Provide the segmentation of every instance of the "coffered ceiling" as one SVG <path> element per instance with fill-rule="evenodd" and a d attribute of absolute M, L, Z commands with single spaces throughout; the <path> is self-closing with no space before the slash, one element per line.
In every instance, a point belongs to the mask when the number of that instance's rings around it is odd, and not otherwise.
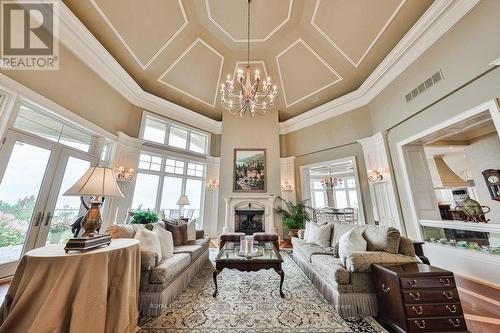
<path fill-rule="evenodd" d="M 278 100 L 274 108 L 284 121 L 357 89 L 430 6 L 433 0 L 252 0 L 251 65 L 273 79 L 279 90 Z M 62 0 L 66 5 L 128 73 L 145 91 L 185 107 L 215 120 L 221 120 L 223 112 L 218 94 L 218 87 L 228 74 L 233 76 L 237 69 L 246 67 L 246 0 Z"/>

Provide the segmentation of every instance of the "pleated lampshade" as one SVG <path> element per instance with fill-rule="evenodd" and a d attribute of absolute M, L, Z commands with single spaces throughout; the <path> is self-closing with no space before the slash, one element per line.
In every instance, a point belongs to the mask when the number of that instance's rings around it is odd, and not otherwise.
<path fill-rule="evenodd" d="M 92 196 L 115 197 L 124 197 L 116 181 L 113 168 L 98 166 L 91 166 L 86 172 L 78 181 L 63 194 L 65 196 Z"/>

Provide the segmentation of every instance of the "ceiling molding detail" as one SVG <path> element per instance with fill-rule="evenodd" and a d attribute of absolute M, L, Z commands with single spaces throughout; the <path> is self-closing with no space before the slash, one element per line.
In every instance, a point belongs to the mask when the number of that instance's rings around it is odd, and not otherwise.
<path fill-rule="evenodd" d="M 181 0 L 177 0 L 183 17 L 184 22 L 174 34 L 159 48 L 145 64 L 139 59 L 135 53 L 109 19 L 102 9 L 98 5 L 95 0 L 89 0 L 90 2 L 100 15 L 119 40 L 127 50 L 140 67 L 144 70 L 151 65 L 151 64 L 168 46 L 180 33 L 188 24 L 188 20 L 185 11 L 184 7 Z"/>
<path fill-rule="evenodd" d="M 442 0 L 434 2 L 424 14 L 361 86 L 357 90 L 288 120 L 280 123 L 280 134 L 286 134 L 310 126 L 367 104 L 375 97 L 476 5 L 480 0 Z M 88 30 L 62 1 L 59 9 L 60 29 L 59 40 L 106 82 L 131 103 L 141 108 L 216 134 L 220 134 L 222 129 L 222 123 L 154 95 L 143 90 Z"/>
<path fill-rule="evenodd" d="M 157 81 L 170 87 L 196 100 L 214 108 L 217 100 L 218 90 L 219 85 L 223 67 L 224 60 L 224 56 L 211 46 L 202 39 L 201 38 L 197 38 L 172 64 L 169 68 L 158 77 Z M 218 74 L 217 82 L 214 93 L 213 103 L 209 103 L 169 83 L 163 80 L 164 77 L 189 53 L 193 47 L 197 45 L 198 43 L 202 44 L 212 52 L 216 54 L 221 59 Z"/>
<path fill-rule="evenodd" d="M 260 60 L 250 61 L 250 62 L 250 65 L 254 64 L 258 64 L 262 65 L 264 72 L 265 76 L 261 76 L 265 79 L 267 79 L 267 77 L 269 77 L 267 69 L 264 61 Z M 249 62 L 246 60 L 239 60 L 241 61 L 236 61 L 235 68 L 233 74 L 233 78 L 235 78 L 239 65 L 243 64 L 245 65 Z"/>
<path fill-rule="evenodd" d="M 286 48 L 277 55 L 276 56 L 276 61 L 282 89 L 285 103 L 287 108 L 317 93 L 322 90 L 327 88 L 334 84 L 340 82 L 344 78 L 339 74 L 316 52 L 301 38 L 300 38 Z M 308 51 L 312 53 L 322 64 L 330 70 L 330 72 L 337 76 L 337 79 L 318 89 L 290 103 L 289 102 L 286 96 L 283 77 L 282 78 L 282 73 L 279 60 L 280 57 L 287 52 L 297 44 L 300 43 L 304 45 Z"/>
<path fill-rule="evenodd" d="M 353 66 L 357 68 L 361 63 L 370 51 L 398 13 L 404 4 L 405 4 L 406 0 L 401 0 L 400 3 L 391 15 L 385 24 L 370 44 L 361 57 L 357 62 L 347 55 L 328 35 L 324 30 L 320 28 L 316 22 L 315 22 L 319 6 L 320 6 L 321 0 L 317 0 L 311 20 L 311 24 L 327 41 L 341 53 L 343 57 L 347 59 Z"/>
<path fill-rule="evenodd" d="M 209 3 L 210 0 L 205 0 L 205 5 L 208 17 L 211 22 L 228 37 L 234 42 L 239 43 L 247 43 L 247 39 L 239 39 L 235 38 L 218 23 L 212 16 L 212 15 Z M 284 25 L 290 20 L 293 4 L 293 0 L 289 0 L 289 6 L 287 16 L 287 18 L 283 21 L 263 39 L 250 39 L 250 42 L 265 42 L 276 32 Z"/>
<path fill-rule="evenodd" d="M 61 2 L 59 12 L 60 31 L 59 36 L 60 41 L 86 64 L 91 69 L 132 104 L 141 108 L 216 134 L 220 134 L 222 129 L 222 123 L 154 95 L 143 90 L 103 46 L 99 42 L 63 2 Z"/>
<path fill-rule="evenodd" d="M 490 63 L 490 66 L 500 66 L 500 58 L 497 59 Z"/>
<path fill-rule="evenodd" d="M 475 6 L 479 3 L 479 0 L 445 0 L 434 2 L 424 14 L 363 83 L 358 89 L 354 91 L 280 123 L 280 134 L 286 134 L 318 123 L 368 104 L 419 57 Z"/>

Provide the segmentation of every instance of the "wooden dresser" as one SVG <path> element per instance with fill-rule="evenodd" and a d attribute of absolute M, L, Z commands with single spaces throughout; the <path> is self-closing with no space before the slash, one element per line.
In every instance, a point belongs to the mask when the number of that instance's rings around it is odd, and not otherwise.
<path fill-rule="evenodd" d="M 467 332 L 467 329 L 454 278 L 453 273 L 430 265 L 417 263 L 394 266 L 373 265 L 378 304 L 378 319 L 398 332 Z"/>

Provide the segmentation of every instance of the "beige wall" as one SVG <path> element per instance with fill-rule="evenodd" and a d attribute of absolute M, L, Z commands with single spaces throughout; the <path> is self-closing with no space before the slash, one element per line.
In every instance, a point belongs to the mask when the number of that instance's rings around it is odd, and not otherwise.
<path fill-rule="evenodd" d="M 489 63 L 500 56 L 500 43 L 498 43 L 498 34 L 500 30 L 500 21 L 497 16 L 500 11 L 500 1 L 486 0 L 480 3 L 444 36 L 369 104 L 374 131 L 389 130 L 388 139 L 395 170 L 406 228 L 410 237 L 416 237 L 417 233 L 408 203 L 408 198 L 402 189 L 402 175 L 396 150 L 397 143 L 424 130 L 486 101 L 500 96 L 500 69 L 496 68 L 480 77 L 480 75 L 491 69 Z M 404 95 L 433 73 L 440 69 L 443 71 L 444 80 L 407 104 Z"/>
<path fill-rule="evenodd" d="M 14 71 L 4 70 L 0 72 L 6 75 L 85 119 L 114 134 L 118 131 L 122 131 L 128 135 L 136 137 L 139 131 L 142 110 L 130 103 L 104 81 L 61 43 L 59 57 L 59 70 L 53 71 L 38 71 L 20 70 Z"/>
<path fill-rule="evenodd" d="M 473 178 L 475 181 L 475 186 L 478 196 L 478 200 L 482 205 L 490 207 L 491 211 L 485 217 L 490 218 L 492 223 L 498 223 L 500 220 L 500 203 L 491 199 L 486 183 L 482 174 L 483 171 L 489 169 L 500 169 L 500 140 L 497 132 L 481 137 L 474 141 L 469 145 L 465 147 L 465 154 L 469 163 Z"/>
<path fill-rule="evenodd" d="M 267 174 L 267 194 L 280 195 L 280 168 L 279 131 L 278 112 L 270 112 L 262 116 L 257 116 L 253 118 L 246 117 L 242 118 L 236 115 L 232 115 L 224 112 L 222 128 L 221 151 L 220 168 L 221 172 L 220 176 L 218 220 L 218 232 L 220 233 L 224 224 L 225 208 L 224 197 L 233 194 L 233 174 L 234 170 L 233 166 L 234 152 L 234 148 L 267 148 L 266 170 Z M 282 227 L 276 222 L 277 231 Z"/>
<path fill-rule="evenodd" d="M 366 222 L 373 223 L 373 212 L 369 190 L 366 175 L 366 169 L 362 149 L 360 144 L 356 143 L 356 140 L 370 136 L 373 133 L 370 115 L 368 107 L 363 107 L 297 131 L 284 135 L 280 136 L 281 152 L 282 156 L 297 156 L 295 163 L 295 174 L 297 198 L 302 198 L 302 192 L 300 182 L 300 167 L 306 165 L 348 157 L 355 156 L 358 167 L 358 171 L 360 179 L 360 186 L 362 193 Z"/>

